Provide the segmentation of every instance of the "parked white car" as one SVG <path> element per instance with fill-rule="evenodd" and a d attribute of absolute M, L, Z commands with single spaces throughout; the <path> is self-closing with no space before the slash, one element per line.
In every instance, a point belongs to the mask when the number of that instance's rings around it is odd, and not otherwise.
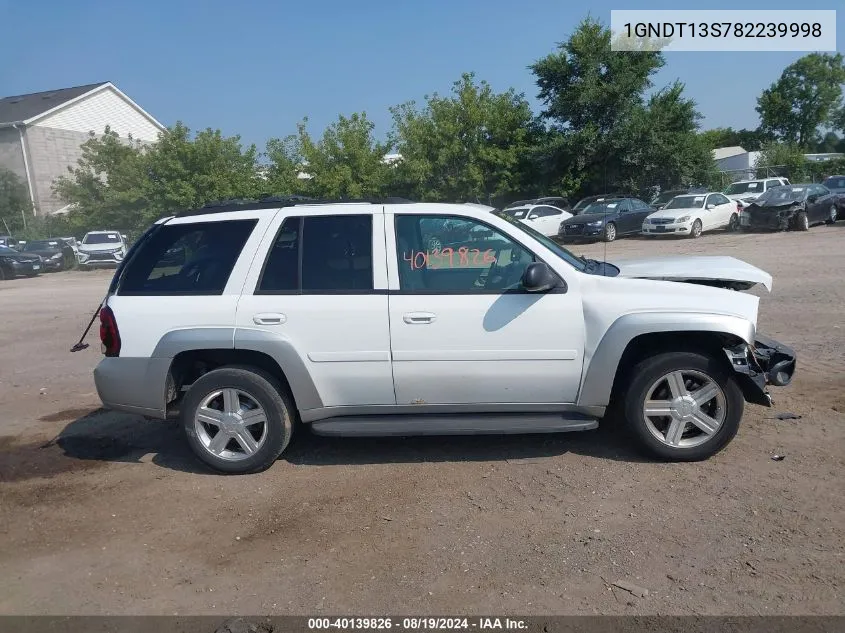
<path fill-rule="evenodd" d="M 114 266 L 120 264 L 127 252 L 125 237 L 118 231 L 91 231 L 86 234 L 77 249 L 77 259 L 81 268 L 103 266 Z"/>
<path fill-rule="evenodd" d="M 737 230 L 739 226 L 739 212 L 738 203 L 717 192 L 702 194 L 692 194 L 676 196 L 662 209 L 651 214 L 643 221 L 642 233 L 649 236 L 666 235 L 678 235 L 698 238 L 703 231 L 721 229 Z"/>
<path fill-rule="evenodd" d="M 99 313 L 104 357 L 93 373 L 99 395 L 107 407 L 158 418 L 179 414 L 188 443 L 199 458 L 220 472 L 245 473 L 269 467 L 288 445 L 296 426 L 331 435 L 386 435 L 562 432 L 594 429 L 611 409 L 626 422 L 643 448 L 664 460 L 703 460 L 728 444 L 739 428 L 745 401 L 770 406 L 766 385 L 787 385 L 796 367 L 793 351 L 756 332 L 759 297 L 736 291 L 773 283 L 768 273 L 732 257 L 681 257 L 605 262 L 581 258 L 513 217 L 468 205 L 388 202 L 323 204 L 296 201 L 240 203 L 186 211 L 158 222 L 137 240 L 112 281 Z M 449 238 L 438 250 L 426 248 L 433 231 Z"/>
<path fill-rule="evenodd" d="M 512 217 L 533 228 L 542 234 L 549 237 L 555 237 L 559 234 L 560 226 L 563 221 L 572 217 L 574 215 L 557 207 L 549 205 L 527 205 L 525 206 L 508 208 L 504 212 Z"/>
<path fill-rule="evenodd" d="M 787 178 L 779 177 L 770 178 L 751 180 L 738 181 L 733 183 L 726 188 L 723 193 L 732 200 L 738 201 L 740 207 L 745 206 L 756 199 L 771 188 L 791 184 Z"/>

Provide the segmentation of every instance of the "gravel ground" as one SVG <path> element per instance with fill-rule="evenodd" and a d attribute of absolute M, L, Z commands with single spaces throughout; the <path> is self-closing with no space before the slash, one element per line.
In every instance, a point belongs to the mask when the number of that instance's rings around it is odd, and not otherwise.
<path fill-rule="evenodd" d="M 761 294 L 760 330 L 794 347 L 800 358 L 795 383 L 776 392 L 774 410 L 749 405 L 739 435 L 726 450 L 703 464 L 661 464 L 642 459 L 623 434 L 605 424 L 599 431 L 552 436 L 344 439 L 299 435 L 283 458 L 265 473 L 246 477 L 220 477 L 203 470 L 191 456 L 175 425 L 100 410 L 90 373 L 100 357 L 95 333 L 84 353 L 67 353 L 105 292 L 110 272 L 68 272 L 0 283 L 3 324 L 0 335 L 0 614 L 249 614 L 396 613 L 419 614 L 845 614 L 843 549 L 845 430 L 845 223 L 800 234 L 711 234 L 694 241 L 626 239 L 608 246 L 607 257 L 690 253 L 734 255 L 772 273 L 774 292 Z M 623 580 L 649 591 L 641 597 L 612 585 Z M 585 245 L 572 250 L 601 258 L 604 245 Z M 801 420 L 771 420 L 778 411 L 796 413 Z"/>

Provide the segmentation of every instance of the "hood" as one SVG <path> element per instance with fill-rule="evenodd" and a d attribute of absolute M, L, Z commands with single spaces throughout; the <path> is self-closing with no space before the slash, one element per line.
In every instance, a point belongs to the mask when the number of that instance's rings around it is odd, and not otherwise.
<path fill-rule="evenodd" d="M 571 217 L 563 221 L 563 224 L 571 225 L 572 224 L 585 224 L 593 222 L 602 221 L 606 218 L 612 218 L 616 216 L 616 213 L 591 213 L 589 214 L 581 213 Z"/>
<path fill-rule="evenodd" d="M 755 200 L 749 207 L 749 211 L 751 208 L 758 209 L 775 210 L 788 208 L 802 205 L 803 200 L 777 200 L 763 201 Z"/>
<path fill-rule="evenodd" d="M 668 209 L 662 208 L 658 211 L 653 213 L 648 216 L 649 219 L 658 218 L 676 219 L 685 215 L 693 215 L 700 212 L 703 209 L 697 208 L 678 208 Z"/>
<path fill-rule="evenodd" d="M 113 242 L 111 243 L 85 244 L 80 243 L 78 246 L 78 250 L 85 252 L 110 252 L 124 248 L 122 243 Z"/>
<path fill-rule="evenodd" d="M 735 194 L 724 194 L 728 198 L 735 201 L 740 200 L 753 200 L 759 197 L 763 192 L 761 191 L 756 193 L 752 192 L 747 192 Z"/>
<path fill-rule="evenodd" d="M 62 254 L 61 250 L 53 248 L 45 248 L 47 249 L 42 249 L 26 251 L 24 254 L 28 254 L 40 256 L 42 258 L 47 259 L 57 254 Z"/>
<path fill-rule="evenodd" d="M 2 257 L 15 261 L 22 262 L 30 262 L 41 261 L 41 257 L 37 254 L 33 253 L 19 253 L 15 254 L 2 254 Z"/>
<path fill-rule="evenodd" d="M 746 289 L 759 283 L 771 291 L 772 277 L 764 271 L 741 260 L 727 256 L 677 256 L 652 258 L 611 260 L 610 263 L 620 269 L 619 277 L 644 278 L 658 280 L 681 281 L 741 289 Z"/>

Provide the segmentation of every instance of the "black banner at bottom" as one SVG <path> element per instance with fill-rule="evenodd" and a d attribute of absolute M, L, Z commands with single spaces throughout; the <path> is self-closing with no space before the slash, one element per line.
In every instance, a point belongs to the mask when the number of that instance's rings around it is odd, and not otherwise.
<path fill-rule="evenodd" d="M 0 633 L 281 633 L 355 631 L 407 632 L 411 631 L 509 631 L 527 633 L 784 633 L 845 633 L 845 616 L 759 616 L 737 617 L 715 616 L 497 616 L 480 616 L 210 616 L 0 616 Z"/>

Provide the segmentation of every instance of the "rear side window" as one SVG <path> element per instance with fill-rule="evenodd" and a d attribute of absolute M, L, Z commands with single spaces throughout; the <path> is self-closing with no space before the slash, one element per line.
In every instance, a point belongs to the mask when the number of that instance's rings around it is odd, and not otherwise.
<path fill-rule="evenodd" d="M 287 218 L 283 223 L 272 246 L 255 294 L 296 294 L 353 293 L 373 290 L 372 235 L 372 215 L 357 215 L 314 216 Z"/>
<path fill-rule="evenodd" d="M 123 273 L 118 288 L 119 295 L 218 295 L 222 293 L 246 241 L 257 224 L 257 220 L 231 220 L 226 221 L 170 225 L 163 226 L 148 239 L 134 256 Z"/>

